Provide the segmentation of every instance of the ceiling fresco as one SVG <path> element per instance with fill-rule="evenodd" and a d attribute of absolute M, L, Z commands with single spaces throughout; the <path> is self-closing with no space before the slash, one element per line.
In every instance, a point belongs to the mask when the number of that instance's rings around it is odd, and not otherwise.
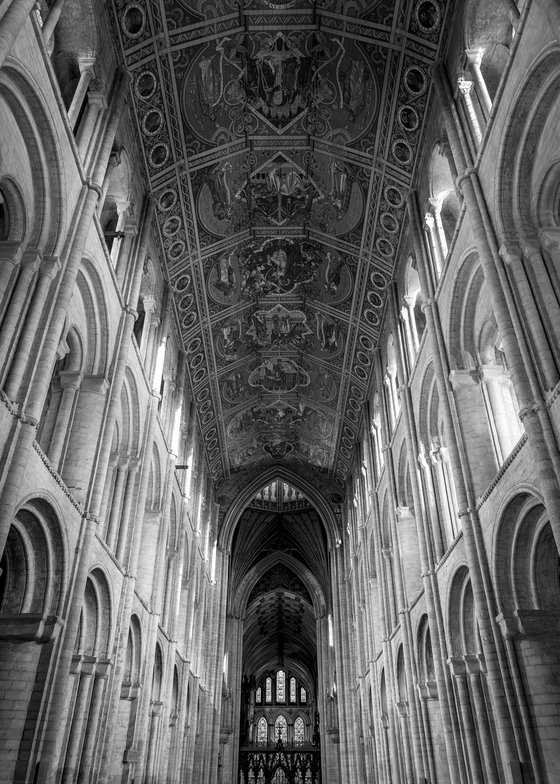
<path fill-rule="evenodd" d="M 188 363 L 190 380 L 211 473 L 217 487 L 239 470 L 280 461 L 311 466 L 344 487 L 372 370 L 372 352 L 377 343 L 387 287 L 391 279 L 425 118 L 431 65 L 437 58 L 450 10 L 442 0 L 373 0 L 298 2 L 203 0 L 113 0 L 123 61 L 132 75 L 133 104 L 150 186 L 156 202 L 158 229 Z"/>

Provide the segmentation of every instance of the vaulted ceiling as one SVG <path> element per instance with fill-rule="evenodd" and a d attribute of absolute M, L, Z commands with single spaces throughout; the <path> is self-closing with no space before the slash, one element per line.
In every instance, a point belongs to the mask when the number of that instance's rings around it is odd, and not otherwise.
<path fill-rule="evenodd" d="M 372 352 L 378 339 L 385 300 L 401 238 L 407 192 L 415 174 L 430 88 L 430 67 L 438 56 L 449 12 L 444 0 L 319 0 L 315 2 L 267 0 L 113 0 L 123 61 L 132 75 L 133 104 L 149 185 L 156 201 L 157 228 L 188 362 L 189 377 L 211 473 L 217 487 L 238 470 L 284 462 L 314 467 L 342 487 L 346 479 L 372 369 Z"/>

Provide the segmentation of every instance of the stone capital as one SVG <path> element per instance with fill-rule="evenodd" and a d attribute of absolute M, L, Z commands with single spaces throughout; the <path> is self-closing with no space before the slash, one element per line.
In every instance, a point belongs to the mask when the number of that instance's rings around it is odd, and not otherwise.
<path fill-rule="evenodd" d="M 485 51 L 483 47 L 465 48 L 465 54 L 469 63 L 476 66 L 480 67 Z"/>
<path fill-rule="evenodd" d="M 467 670 L 464 658 L 461 656 L 452 656 L 447 659 L 447 663 L 449 667 L 451 674 L 457 679 L 466 677 Z"/>
<path fill-rule="evenodd" d="M 44 256 L 41 263 L 39 270 L 39 274 L 52 280 L 56 277 L 61 268 L 61 264 L 58 256 Z"/>
<path fill-rule="evenodd" d="M 69 371 L 61 371 L 59 374 L 59 378 L 60 384 L 63 389 L 68 388 L 76 390 L 80 387 L 83 377 L 81 372 Z"/>
<path fill-rule="evenodd" d="M 15 266 L 19 263 L 22 257 L 23 249 L 21 242 L 17 241 L 0 241 L 0 262 L 3 264 L 9 263 Z"/>
<path fill-rule="evenodd" d="M 465 389 L 474 387 L 478 385 L 480 381 L 479 374 L 476 370 L 451 370 L 449 374 L 449 380 L 453 390 L 457 391 L 460 389 Z"/>
<path fill-rule="evenodd" d="M 457 81 L 458 88 L 462 95 L 467 96 L 469 95 L 473 85 L 473 82 L 460 77 Z"/>

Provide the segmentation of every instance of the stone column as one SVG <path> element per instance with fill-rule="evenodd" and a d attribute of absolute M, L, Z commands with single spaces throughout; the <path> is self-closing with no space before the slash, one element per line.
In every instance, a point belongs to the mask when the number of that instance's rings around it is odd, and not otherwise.
<path fill-rule="evenodd" d="M 0 19 L 0 68 L 2 67 L 13 46 L 16 39 L 31 12 L 35 5 L 35 0 L 13 0 L 3 15 Z"/>
<path fill-rule="evenodd" d="M 78 62 L 80 70 L 80 77 L 70 105 L 67 112 L 68 121 L 71 129 L 75 131 L 78 118 L 88 91 L 89 86 L 93 77 L 93 73 L 94 59 L 88 58 L 80 57 Z"/>
<path fill-rule="evenodd" d="M 481 48 L 472 48 L 464 50 L 465 52 L 477 91 L 479 96 L 486 120 L 488 120 L 492 110 L 492 101 L 486 85 L 484 77 L 481 70 L 481 65 L 485 50 Z"/>
<path fill-rule="evenodd" d="M 117 474 L 111 506 L 111 510 L 107 526 L 107 532 L 105 538 L 107 545 L 110 550 L 114 550 L 118 534 L 119 525 L 121 521 L 121 510 L 123 495 L 128 473 L 129 459 L 128 454 L 120 457 L 117 466 Z"/>
<path fill-rule="evenodd" d="M 78 779 L 78 784 L 85 784 L 90 781 L 94 762 L 94 755 L 102 733 L 99 724 L 105 690 L 107 674 L 111 663 L 109 660 L 98 660 L 95 665 L 93 685 L 87 725 L 85 732 Z"/>
<path fill-rule="evenodd" d="M 528 333 L 532 334 L 536 357 L 544 378 L 545 389 L 550 390 L 554 388 L 559 379 L 558 369 L 551 350 L 547 334 L 537 307 L 523 263 L 521 250 L 517 244 L 507 242 L 500 247 L 500 255 L 511 270 L 511 275 L 519 295 L 522 309 L 521 315 Z"/>
<path fill-rule="evenodd" d="M 10 371 L 5 387 L 6 393 L 11 400 L 16 398 L 26 370 L 32 358 L 31 353 L 32 348 L 44 310 L 51 283 L 57 275 L 60 269 L 59 257 L 44 257 L 38 271 L 38 279 L 31 303 L 26 314 L 24 325 L 17 345 L 17 349 L 11 364 Z"/>
<path fill-rule="evenodd" d="M 46 18 L 43 23 L 42 30 L 43 39 L 46 45 L 48 46 L 63 11 L 66 0 L 55 0 L 49 10 Z"/>
<path fill-rule="evenodd" d="M 500 464 L 505 460 L 521 436 L 521 426 L 513 428 L 516 423 L 512 423 L 513 410 L 508 410 L 504 396 L 504 390 L 509 383 L 509 374 L 500 366 L 482 365 L 479 370 L 480 377 L 487 392 L 495 432 L 498 443 Z"/>
<path fill-rule="evenodd" d="M 117 542 L 116 557 L 119 562 L 124 563 L 125 555 L 129 538 L 130 515 L 135 494 L 136 477 L 140 464 L 139 459 L 131 459 L 128 466 L 127 481 L 122 510 L 121 519 Z"/>
<path fill-rule="evenodd" d="M 55 426 L 48 451 L 48 457 L 53 467 L 60 473 L 60 463 L 62 456 L 64 444 L 68 433 L 76 392 L 79 388 L 82 381 L 82 374 L 70 371 L 62 371 L 59 376 L 62 392 L 57 414 Z"/>
<path fill-rule="evenodd" d="M 104 94 L 100 92 L 89 91 L 87 94 L 87 106 L 85 110 L 85 114 L 78 130 L 77 139 L 78 151 L 85 167 L 88 163 L 88 159 L 91 155 L 94 138 L 100 115 L 107 107 Z"/>
<path fill-rule="evenodd" d="M 62 784 L 68 784 L 74 781 L 77 775 L 83 740 L 83 732 L 88 718 L 89 702 L 91 695 L 91 684 L 97 658 L 89 656 L 83 656 L 76 699 L 74 706 L 72 724 L 62 772 Z"/>
<path fill-rule="evenodd" d="M 472 81 L 465 80 L 464 78 L 459 78 L 457 83 L 460 92 L 463 97 L 467 112 L 471 128 L 477 148 L 480 146 L 482 139 L 482 133 L 472 98 L 470 93 L 473 85 Z"/>
<path fill-rule="evenodd" d="M 414 311 L 416 303 L 416 296 L 411 296 L 405 295 L 403 298 L 406 308 L 408 316 L 408 320 L 414 352 L 414 357 L 417 354 L 419 346 L 419 340 L 415 315 Z"/>
<path fill-rule="evenodd" d="M 2 324 L 0 332 L 0 366 L 7 370 L 11 358 L 14 354 L 14 347 L 18 338 L 19 331 L 24 323 L 26 311 L 25 304 L 32 286 L 32 282 L 42 262 L 41 252 L 37 250 L 27 249 L 22 257 L 19 274 L 16 280 Z"/>
<path fill-rule="evenodd" d="M 470 780 L 473 784 L 485 784 L 485 780 L 482 768 L 473 718 L 472 713 L 467 683 L 467 675 L 465 663 L 462 657 L 449 657 L 448 663 L 456 684 L 458 695 L 458 701 L 462 718 L 463 730 L 463 737 L 466 747 L 469 766 L 471 775 Z"/>
<path fill-rule="evenodd" d="M 436 277 L 436 280 L 439 280 L 445 262 L 445 258 L 440 243 L 436 227 L 436 223 L 434 215 L 430 212 L 427 212 L 424 217 L 424 221 L 427 228 L 429 237 Z"/>
<path fill-rule="evenodd" d="M 493 742 L 482 684 L 483 668 L 481 657 L 466 653 L 464 660 L 469 679 L 473 705 L 474 717 L 478 731 L 483 759 L 488 782 L 499 781 L 499 773 L 497 765 Z"/>

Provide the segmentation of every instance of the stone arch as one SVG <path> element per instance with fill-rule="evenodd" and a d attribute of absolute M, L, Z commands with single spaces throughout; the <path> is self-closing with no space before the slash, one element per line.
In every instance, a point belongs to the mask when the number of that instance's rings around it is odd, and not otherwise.
<path fill-rule="evenodd" d="M 112 331 L 110 327 L 104 287 L 94 263 L 88 258 L 84 256 L 77 278 L 76 287 L 81 299 L 84 320 L 87 325 L 87 340 L 86 361 L 84 365 L 84 372 L 91 374 L 102 374 L 106 372 L 109 360 L 109 347 L 112 336 Z"/>
<path fill-rule="evenodd" d="M 455 572 L 452 578 L 448 601 L 448 621 L 447 625 L 452 655 L 475 654 L 479 652 L 478 627 L 474 605 L 474 597 L 468 569 L 466 565 L 461 565 Z"/>
<path fill-rule="evenodd" d="M 243 488 L 235 487 L 237 492 L 233 499 L 222 512 L 218 535 L 217 545 L 221 550 L 231 551 L 234 532 L 243 510 L 261 488 L 266 486 L 276 479 L 283 480 L 304 494 L 316 509 L 324 525 L 329 549 L 335 547 L 341 538 L 335 512 L 338 505 L 338 498 L 333 499 L 332 494 L 326 486 L 322 486 L 320 482 L 312 483 L 308 477 L 283 466 L 274 465 L 269 467 L 257 476 L 250 477 Z M 220 500 L 227 500 L 227 496 L 221 496 Z M 318 479 L 315 473 L 313 479 Z"/>
<path fill-rule="evenodd" d="M 0 598 L 0 614 L 54 616 L 61 612 L 64 589 L 67 577 L 66 548 L 60 524 L 60 516 L 45 498 L 31 498 L 22 503 L 11 525 L 2 557 L 2 568 Z"/>
<path fill-rule="evenodd" d="M 9 63 L 2 68 L 0 75 L 0 100 L 4 100 L 12 113 L 27 153 L 32 173 L 31 181 L 32 195 L 22 194 L 26 208 L 26 220 L 21 226 L 23 233 L 21 239 L 28 247 L 37 248 L 50 255 L 56 255 L 65 237 L 62 230 L 66 223 L 65 199 L 63 198 L 61 180 L 64 169 L 62 153 L 50 117 L 40 96 L 40 91 L 30 75 L 25 72 L 22 65 Z M 12 177 L 17 178 L 18 173 L 14 172 Z M 19 154 L 18 161 L 23 160 Z M 29 195 L 32 201 L 28 203 Z"/>
<path fill-rule="evenodd" d="M 454 179 L 444 142 L 439 141 L 433 146 L 428 169 L 428 184 L 430 197 L 428 206 L 438 214 L 437 220 L 441 221 L 441 228 L 445 237 L 446 247 L 450 245 L 461 210 L 461 205 L 455 188 Z"/>
<path fill-rule="evenodd" d="M 464 45 L 467 50 L 482 50 L 481 70 L 491 96 L 495 94 L 508 60 L 513 40 L 514 30 L 507 3 L 500 3 L 490 4 L 481 0 L 469 0 L 465 7 L 463 31 Z"/>
<path fill-rule="evenodd" d="M 556 585 L 554 578 L 558 555 L 557 547 L 547 548 L 543 543 L 551 544 L 553 539 L 547 514 L 541 498 L 532 488 L 520 489 L 504 506 L 499 517 L 494 546 L 494 567 L 498 608 L 503 615 L 510 615 L 519 609 L 539 610 L 552 606 L 560 610 L 560 588 L 556 575 Z"/>
<path fill-rule="evenodd" d="M 451 362 L 454 369 L 473 369 L 477 363 L 477 349 L 475 337 L 475 325 L 479 303 L 479 298 L 484 282 L 484 278 L 478 257 L 475 252 L 469 252 L 459 263 L 455 278 L 449 311 L 449 319 L 446 332 L 449 337 L 449 353 Z"/>
<path fill-rule="evenodd" d="M 21 189 L 14 177 L 10 175 L 0 176 L 0 210 L 2 222 L 0 232 L 0 252 L 2 252 L 2 243 L 6 242 L 21 243 L 26 233 L 28 220 L 25 202 Z"/>
<path fill-rule="evenodd" d="M 554 114 L 553 109 L 560 93 L 560 49 L 557 44 L 550 44 L 527 69 L 527 75 L 518 89 L 509 114 L 509 119 L 503 133 L 495 181 L 496 185 L 495 196 L 500 235 L 506 238 L 517 238 L 520 232 L 532 236 L 539 221 L 538 214 L 539 199 L 534 197 L 533 190 L 535 182 L 533 171 L 535 165 L 534 154 L 546 124 Z M 501 190 L 498 183 L 511 182 L 511 188 Z M 551 160 L 543 173 L 543 179 L 553 162 Z"/>

